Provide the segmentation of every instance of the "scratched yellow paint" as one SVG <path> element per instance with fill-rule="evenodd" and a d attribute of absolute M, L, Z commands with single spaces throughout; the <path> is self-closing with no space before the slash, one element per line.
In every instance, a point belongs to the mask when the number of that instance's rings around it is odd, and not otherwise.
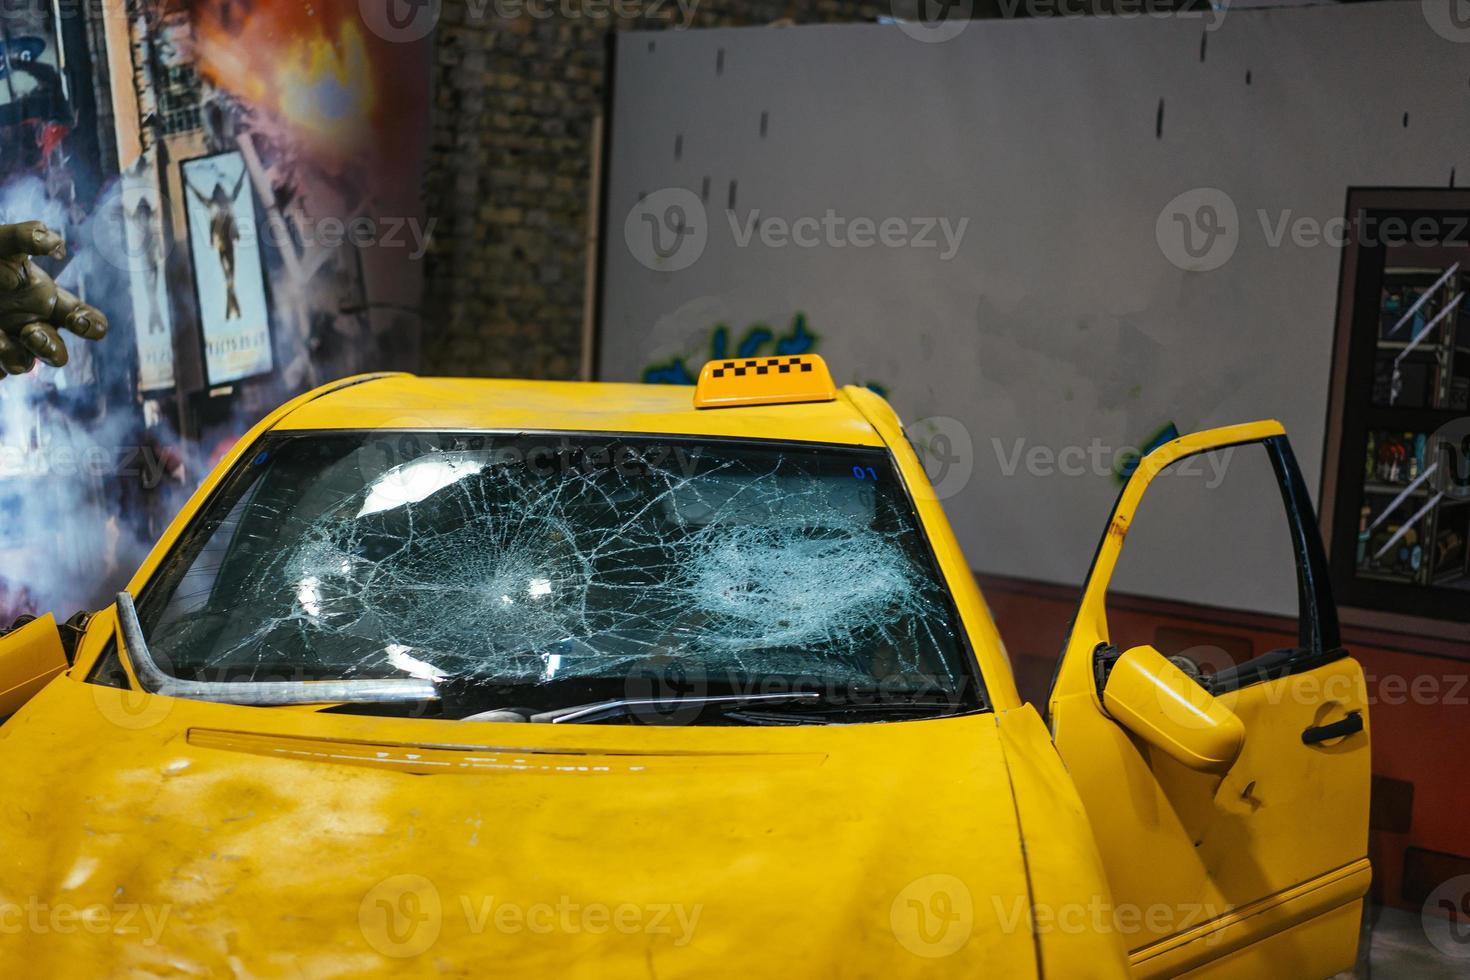
<path fill-rule="evenodd" d="M 269 429 L 471 429 L 657 433 L 888 446 L 907 485 L 982 670 L 994 712 L 949 719 L 847 726 L 681 728 L 473 723 L 246 707 L 164 698 L 84 682 L 117 626 L 110 608 L 93 618 L 72 670 L 52 681 L 0 730 L 0 976 L 289 978 L 562 976 L 567 977 L 1035 977 L 1127 977 L 1127 956 L 1117 936 L 1094 930 L 1036 928 L 1034 907 L 1108 900 L 1108 887 L 1082 804 L 1035 710 L 1020 703 L 1004 649 L 949 524 L 891 408 L 876 393 L 847 386 L 823 401 L 695 410 L 689 388 L 373 376 L 340 381 L 281 406 L 241 440 L 165 531 L 128 586 L 136 595 L 232 465 Z"/>

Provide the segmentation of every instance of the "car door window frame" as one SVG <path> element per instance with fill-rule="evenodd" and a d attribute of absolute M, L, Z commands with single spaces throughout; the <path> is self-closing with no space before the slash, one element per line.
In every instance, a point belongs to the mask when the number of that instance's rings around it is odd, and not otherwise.
<path fill-rule="evenodd" d="M 1286 513 L 1296 567 L 1298 599 L 1298 646 L 1272 651 L 1198 681 L 1211 692 L 1217 694 L 1311 670 L 1346 656 L 1329 576 L 1327 560 L 1308 489 L 1286 434 L 1280 433 L 1205 446 L 1169 461 L 1156 472 L 1203 454 L 1246 446 L 1261 445 L 1268 454 Z M 1100 538 L 1079 598 L 1078 612 L 1069 625 L 1047 698 L 1048 705 L 1056 695 L 1063 665 L 1098 572 L 1097 565 L 1130 487 L 1126 483 L 1110 511 L 1109 522 Z M 1109 643 L 1101 643 L 1091 652 L 1091 666 L 1095 674 L 1100 661 L 1119 652 Z M 1153 476 L 1141 464 L 1129 480 L 1143 479 L 1151 483 Z M 1134 515 L 1144 506 L 1148 489 L 1145 485 L 1134 507 Z M 1103 593 L 1103 615 L 1106 620 L 1106 592 Z M 1110 581 L 1116 567 L 1108 572 Z"/>

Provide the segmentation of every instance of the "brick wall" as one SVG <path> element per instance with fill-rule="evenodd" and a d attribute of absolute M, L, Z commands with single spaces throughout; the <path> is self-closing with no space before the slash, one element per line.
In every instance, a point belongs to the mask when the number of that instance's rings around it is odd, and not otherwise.
<path fill-rule="evenodd" d="M 572 378 L 579 371 L 586 276 L 588 214 L 594 121 L 603 107 L 606 33 L 614 29 L 666 29 L 684 20 L 675 0 L 666 0 L 648 17 L 653 0 L 620 0 L 624 12 L 642 7 L 642 17 L 611 17 L 607 0 L 445 0 L 436 38 L 435 103 L 426 193 L 428 215 L 436 220 L 434 245 L 428 255 L 422 371 L 437 374 Z M 685 0 L 694 27 L 870 20 L 890 9 L 887 2 L 836 0 Z M 497 11 L 554 10 L 551 17 L 503 17 Z"/>

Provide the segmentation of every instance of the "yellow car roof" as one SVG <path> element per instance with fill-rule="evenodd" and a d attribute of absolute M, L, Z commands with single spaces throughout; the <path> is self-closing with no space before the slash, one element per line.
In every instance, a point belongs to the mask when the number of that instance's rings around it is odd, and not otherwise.
<path fill-rule="evenodd" d="M 419 377 L 404 374 L 384 376 L 341 387 L 302 404 L 275 423 L 276 430 L 375 429 L 557 431 L 614 432 L 771 439 L 882 446 L 884 441 L 852 400 L 850 387 L 839 390 L 835 399 L 788 404 L 761 404 L 719 408 L 695 409 L 693 387 L 674 385 Z"/>

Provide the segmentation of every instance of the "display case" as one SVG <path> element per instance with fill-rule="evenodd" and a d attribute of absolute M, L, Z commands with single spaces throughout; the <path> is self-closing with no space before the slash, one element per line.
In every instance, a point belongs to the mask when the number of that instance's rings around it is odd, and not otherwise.
<path fill-rule="evenodd" d="M 1338 430 L 1329 435 L 1329 464 L 1335 466 L 1329 510 L 1332 565 L 1336 592 L 1344 605 L 1408 616 L 1470 622 L 1470 488 L 1450 478 L 1458 467 L 1470 464 L 1444 448 L 1445 434 L 1463 426 L 1470 434 L 1470 201 L 1463 192 L 1448 192 L 1445 209 L 1350 208 L 1349 224 L 1357 237 L 1343 266 L 1344 274 L 1332 416 Z M 1414 236 L 1388 234 L 1395 228 L 1416 229 Z M 1422 202 L 1424 192 L 1405 192 L 1406 196 Z"/>

